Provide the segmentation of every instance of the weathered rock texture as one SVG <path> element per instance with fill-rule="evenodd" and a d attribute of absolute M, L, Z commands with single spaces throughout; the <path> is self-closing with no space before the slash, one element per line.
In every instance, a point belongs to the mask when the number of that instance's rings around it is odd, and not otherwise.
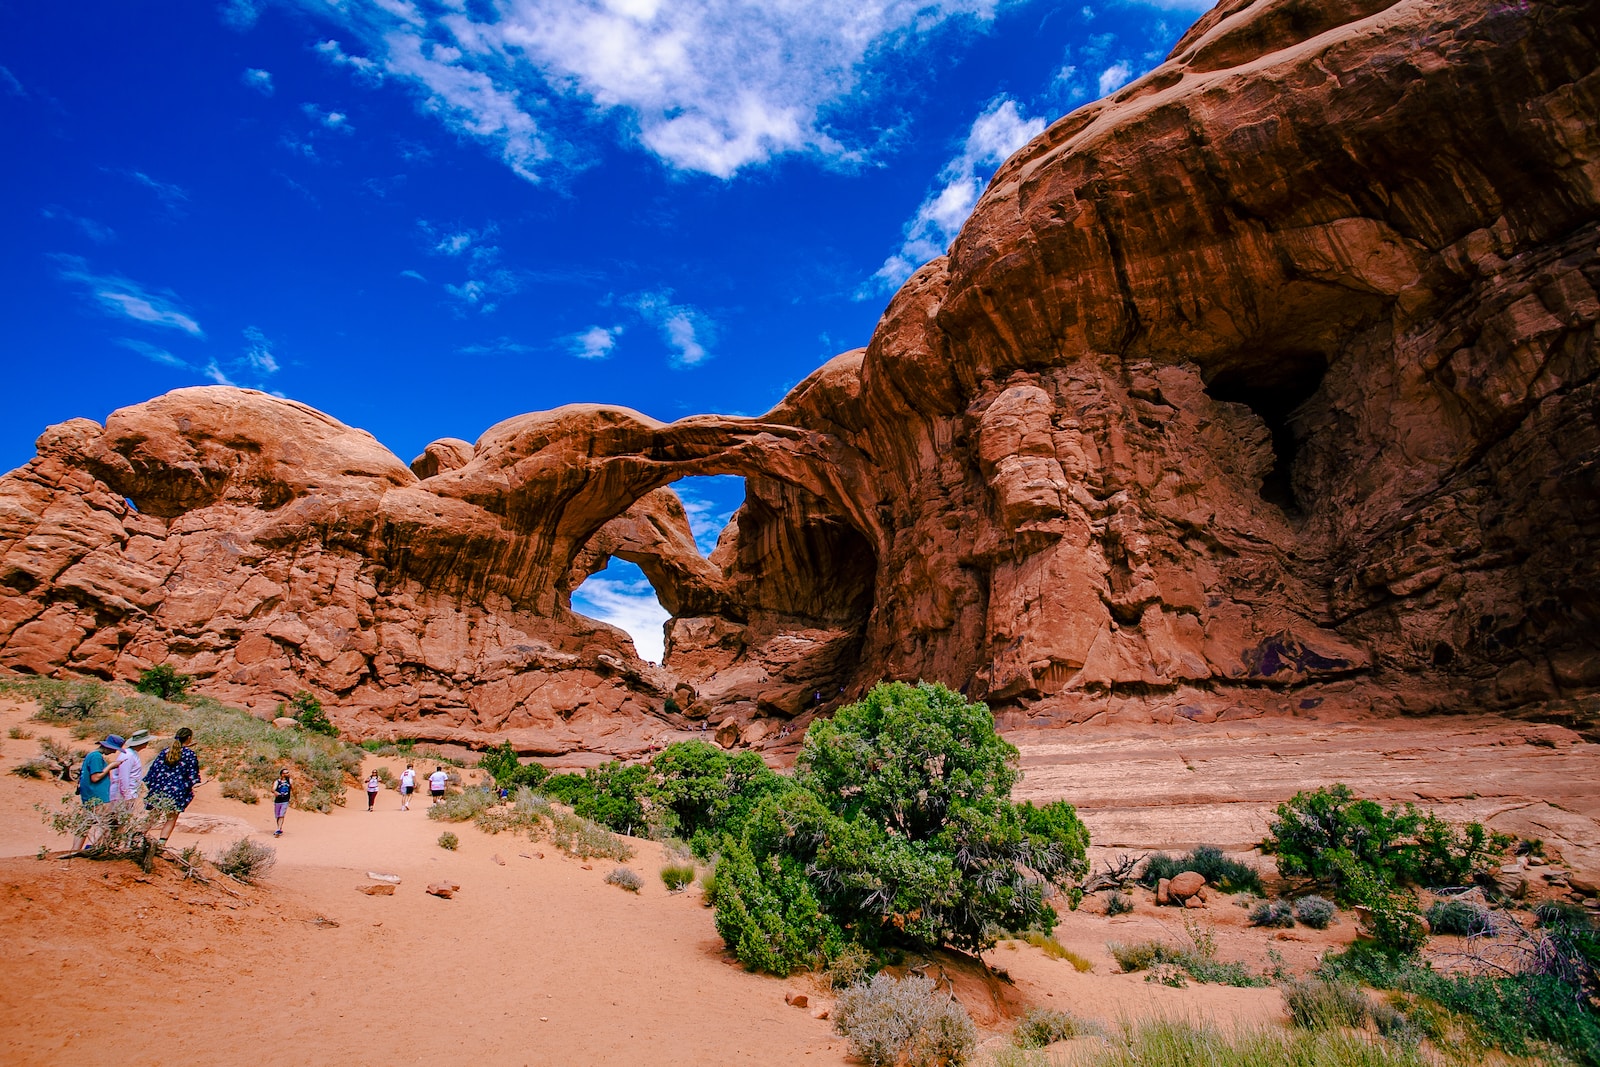
<path fill-rule="evenodd" d="M 752 743 L 883 676 L 940 679 L 1036 723 L 1125 716 L 1212 721 L 1284 706 L 1388 710 L 1591 706 L 1600 680 L 1600 379 L 1600 2 L 1228 0 L 1197 22 L 1160 69 L 1055 124 L 1003 166 L 948 256 L 923 267 L 893 299 L 867 349 L 836 357 L 760 420 L 701 416 L 666 425 L 624 410 L 581 405 L 509 419 L 470 444 L 444 439 L 406 466 L 367 436 L 299 404 L 227 388 L 184 389 L 94 423 L 76 419 L 45 431 L 36 461 L 0 480 L 0 667 L 124 676 L 167 659 L 200 676 L 207 691 L 267 706 L 301 686 L 323 693 L 346 730 L 480 741 L 504 735 L 526 751 L 633 751 L 660 730 L 708 718 L 724 740 Z M 571 613 L 569 591 L 613 555 L 640 563 L 673 614 L 664 666 L 642 664 L 619 632 Z M 669 483 L 688 474 L 743 474 L 748 499 L 710 559 L 700 558 Z"/>

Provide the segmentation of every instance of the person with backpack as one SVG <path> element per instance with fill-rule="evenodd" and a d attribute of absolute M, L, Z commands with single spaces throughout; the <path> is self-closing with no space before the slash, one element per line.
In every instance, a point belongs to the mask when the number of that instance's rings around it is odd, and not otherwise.
<path fill-rule="evenodd" d="M 283 826 L 291 798 L 292 784 L 288 768 L 283 768 L 273 786 L 274 816 L 276 824 L 275 837 L 282 836 L 284 831 Z"/>

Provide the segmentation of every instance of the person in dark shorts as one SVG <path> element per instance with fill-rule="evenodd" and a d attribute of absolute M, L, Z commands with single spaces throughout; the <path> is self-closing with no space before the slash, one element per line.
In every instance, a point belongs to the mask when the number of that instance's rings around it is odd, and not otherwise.
<path fill-rule="evenodd" d="M 282 836 L 284 820 L 288 810 L 291 796 L 292 784 L 288 768 L 283 768 L 273 786 L 274 816 L 276 824 L 275 836 Z"/>
<path fill-rule="evenodd" d="M 402 797 L 401 810 L 409 810 L 409 800 L 415 789 L 415 772 L 412 765 L 408 763 L 400 778 L 400 790 Z"/>
<path fill-rule="evenodd" d="M 436 767 L 435 771 L 429 777 L 430 793 L 434 804 L 439 803 L 444 796 L 448 780 L 448 776 L 441 767 Z"/>

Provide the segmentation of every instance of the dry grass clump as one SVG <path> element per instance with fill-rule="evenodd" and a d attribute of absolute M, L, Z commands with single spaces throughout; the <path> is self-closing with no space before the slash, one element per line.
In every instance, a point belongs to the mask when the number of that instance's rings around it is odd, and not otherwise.
<path fill-rule="evenodd" d="M 1077 1067 L 1286 1067 L 1425 1067 L 1426 1062 L 1415 1048 L 1390 1043 L 1371 1035 L 1340 1030 L 1282 1031 L 1274 1029 L 1246 1030 L 1226 1033 L 1212 1026 L 1165 1020 L 1152 1020 L 1124 1028 L 1120 1034 L 1112 1035 L 1101 1049 L 1088 1050 L 1074 1061 Z"/>
<path fill-rule="evenodd" d="M 1020 1019 L 1013 1030 L 1012 1041 L 1016 1047 L 1024 1049 L 1040 1049 L 1056 1042 L 1094 1031 L 1068 1013 L 1046 1008 L 1032 1008 Z"/>
<path fill-rule="evenodd" d="M 1029 944 L 1040 949 L 1050 957 L 1068 962 L 1080 973 L 1087 973 L 1093 969 L 1093 963 L 1081 955 L 1061 945 L 1054 937 L 1035 930 L 1029 930 L 1022 937 Z"/>
<path fill-rule="evenodd" d="M 222 796 L 240 801 L 243 803 L 253 805 L 259 803 L 259 798 L 255 791 L 246 783 L 238 780 L 229 780 L 220 784 L 220 792 Z"/>
<path fill-rule="evenodd" d="M 438 846 L 449 851 L 454 851 L 458 849 L 459 845 L 459 838 L 454 832 L 446 831 L 441 833 L 437 841 Z"/>
<path fill-rule="evenodd" d="M 642 878 L 630 869 L 625 867 L 616 867 L 606 877 L 604 882 L 637 894 L 643 886 Z"/>
<path fill-rule="evenodd" d="M 434 820 L 452 822 L 461 822 L 473 820 L 482 813 L 500 803 L 498 795 L 488 790 L 474 788 L 447 796 L 438 803 L 430 805 L 427 810 L 427 817 Z"/>
<path fill-rule="evenodd" d="M 936 994 L 932 980 L 917 975 L 898 980 L 882 972 L 868 981 L 852 986 L 839 995 L 833 1013 L 834 1029 L 849 1040 L 853 1054 L 871 1067 L 933 1067 L 966 1062 L 976 1045 L 976 1028 L 960 1003 L 947 994 Z"/>
<path fill-rule="evenodd" d="M 1290 902 L 1285 900 L 1262 901 L 1251 910 L 1249 917 L 1250 925 L 1271 928 L 1292 928 L 1295 924 L 1294 909 Z"/>
<path fill-rule="evenodd" d="M 213 865 L 222 873 L 244 883 L 252 883 L 273 867 L 276 861 L 276 851 L 270 846 L 255 842 L 246 837 L 238 840 L 212 860 Z"/>
<path fill-rule="evenodd" d="M 1315 1029 L 1345 1027 L 1357 1029 L 1363 1027 L 1371 1011 L 1370 1001 L 1359 987 L 1351 983 L 1313 979 L 1288 982 L 1283 989 L 1287 1009 L 1295 1026 L 1305 1029 Z"/>

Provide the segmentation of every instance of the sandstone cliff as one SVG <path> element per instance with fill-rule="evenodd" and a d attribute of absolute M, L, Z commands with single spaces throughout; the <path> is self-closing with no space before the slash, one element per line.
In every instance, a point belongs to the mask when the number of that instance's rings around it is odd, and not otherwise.
<path fill-rule="evenodd" d="M 482 742 L 505 735 L 525 751 L 634 751 L 660 730 L 708 719 L 726 740 L 765 741 L 775 721 L 810 715 L 816 693 L 851 695 L 882 676 L 939 679 L 989 701 L 1013 720 L 1224 718 L 1327 704 L 1358 711 L 1592 707 L 1600 679 L 1600 379 L 1600 2 L 1226 0 L 1194 25 L 1161 68 L 1059 121 L 1004 165 L 948 255 L 924 266 L 894 298 L 866 349 L 834 358 L 760 420 L 701 416 L 666 425 L 623 410 L 583 405 L 517 417 L 467 442 L 437 441 L 408 467 L 366 435 L 299 404 L 225 387 L 181 390 L 94 423 L 76 419 L 45 431 L 35 461 L 0 480 L 0 667 L 126 676 L 166 659 L 199 676 L 206 691 L 265 707 L 301 686 L 321 692 L 348 731 Z M 620 633 L 570 612 L 569 591 L 613 555 L 641 564 L 673 614 L 664 666 L 640 663 Z M 745 475 L 749 498 L 709 561 L 696 552 L 671 481 L 713 472 Z"/>

